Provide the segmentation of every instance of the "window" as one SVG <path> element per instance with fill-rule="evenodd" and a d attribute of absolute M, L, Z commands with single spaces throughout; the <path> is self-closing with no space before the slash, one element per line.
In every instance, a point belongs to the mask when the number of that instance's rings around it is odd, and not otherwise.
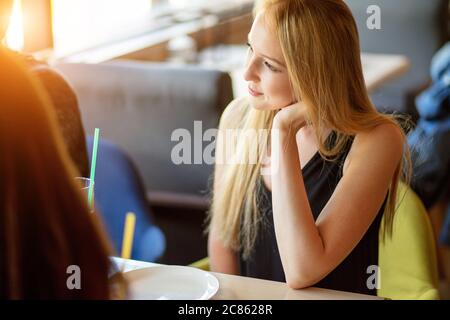
<path fill-rule="evenodd" d="M 58 57 L 129 38 L 162 27 L 164 23 L 162 19 L 155 20 L 155 16 L 182 9 L 208 4 L 209 0 L 92 0 L 52 0 L 52 13 L 54 53 Z"/>
<path fill-rule="evenodd" d="M 72 53 L 121 39 L 143 31 L 148 23 L 152 7 L 152 1 L 147 0 L 53 0 L 52 5 L 54 48 L 56 57 Z"/>
<path fill-rule="evenodd" d="M 19 51 L 24 48 L 24 37 L 23 22 L 23 18 L 22 3 L 18 0 L 14 0 L 10 19 L 4 41 L 4 44 L 11 49 Z"/>

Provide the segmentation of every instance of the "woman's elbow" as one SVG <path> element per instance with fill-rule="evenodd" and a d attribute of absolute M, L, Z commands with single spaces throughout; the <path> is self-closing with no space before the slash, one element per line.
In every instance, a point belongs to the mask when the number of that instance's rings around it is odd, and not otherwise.
<path fill-rule="evenodd" d="M 298 269 L 294 272 L 287 272 L 286 275 L 286 282 L 289 288 L 297 290 L 297 289 L 301 289 L 313 286 L 314 285 L 320 281 L 323 277 L 321 277 L 318 273 L 314 272 L 308 272 L 304 270 L 300 270 Z"/>
<path fill-rule="evenodd" d="M 302 289 L 313 286 L 316 282 L 306 278 L 299 276 L 289 276 L 291 277 L 286 277 L 286 282 L 288 287 L 295 290 Z"/>

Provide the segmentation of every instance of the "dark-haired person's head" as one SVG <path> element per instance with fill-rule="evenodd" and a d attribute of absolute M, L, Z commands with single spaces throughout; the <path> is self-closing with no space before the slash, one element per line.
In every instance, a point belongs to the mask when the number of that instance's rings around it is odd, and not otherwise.
<path fill-rule="evenodd" d="M 108 279 L 110 247 L 97 219 L 97 215 L 90 213 L 86 200 L 74 178 L 79 174 L 65 147 L 51 100 L 46 91 L 21 60 L 7 50 L 0 48 L 0 226 L 0 299 L 106 299 L 110 297 Z M 80 289 L 72 287 L 74 279 L 69 279 L 73 270 L 80 270 Z"/>
<path fill-rule="evenodd" d="M 61 131 L 65 146 L 67 149 L 72 160 L 76 166 L 81 176 L 87 176 L 89 169 L 85 135 L 77 100 L 76 94 L 65 79 L 54 70 L 44 63 L 37 61 L 30 56 L 16 52 L 17 57 L 23 60 L 25 64 L 42 84 L 46 90 L 51 100 L 56 113 L 57 120 Z M 13 5 L 13 0 L 0 0 L 0 40 L 4 38 L 9 24 Z"/>

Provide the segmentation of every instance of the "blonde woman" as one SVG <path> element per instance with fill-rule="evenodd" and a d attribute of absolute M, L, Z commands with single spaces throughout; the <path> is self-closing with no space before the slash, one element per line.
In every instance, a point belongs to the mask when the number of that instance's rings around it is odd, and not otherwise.
<path fill-rule="evenodd" d="M 218 134 L 216 157 L 222 158 L 229 145 L 236 149 L 234 161 L 217 161 L 214 178 L 213 199 L 210 217 L 208 249 L 212 271 L 287 282 L 292 289 L 312 286 L 370 294 L 376 294 L 376 290 L 367 285 L 371 266 L 377 265 L 379 227 L 384 214 L 387 237 L 391 234 L 397 187 L 404 171 L 403 153 L 408 160 L 404 134 L 394 119 L 377 112 L 369 98 L 365 86 L 361 64 L 357 28 L 349 8 L 341 0 L 261 0 L 255 10 L 255 19 L 248 37 L 248 57 L 245 75 L 249 93 L 248 98 L 234 101 L 227 108 L 221 118 L 220 130 L 240 130 L 237 139 L 228 139 L 233 135 Z M 243 136 L 247 130 L 267 130 L 268 135 L 260 135 L 259 145 L 255 148 L 256 142 Z M 254 152 L 258 153 L 256 163 L 247 162 Z"/>

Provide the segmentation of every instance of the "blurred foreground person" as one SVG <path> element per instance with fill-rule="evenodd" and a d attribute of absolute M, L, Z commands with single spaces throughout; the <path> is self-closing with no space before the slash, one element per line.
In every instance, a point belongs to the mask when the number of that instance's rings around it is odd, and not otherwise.
<path fill-rule="evenodd" d="M 44 87 L 50 98 L 56 113 L 56 116 L 63 139 L 65 147 L 66 147 L 72 160 L 76 166 L 81 176 L 86 177 L 89 175 L 89 168 L 87 151 L 86 146 L 86 139 L 76 96 L 74 91 L 63 77 L 45 63 L 36 60 L 30 56 L 14 52 L 13 54 L 24 61 L 27 67 Z M 5 36 L 11 15 L 13 0 L 0 0 L 0 40 Z"/>
<path fill-rule="evenodd" d="M 102 231 L 96 214 L 90 213 L 86 199 L 74 177 L 79 175 L 65 147 L 51 102 L 45 90 L 23 62 L 4 48 L 0 48 L 0 215 L 0 299 L 107 299 L 111 297 L 110 288 L 108 281 L 110 247 Z"/>

